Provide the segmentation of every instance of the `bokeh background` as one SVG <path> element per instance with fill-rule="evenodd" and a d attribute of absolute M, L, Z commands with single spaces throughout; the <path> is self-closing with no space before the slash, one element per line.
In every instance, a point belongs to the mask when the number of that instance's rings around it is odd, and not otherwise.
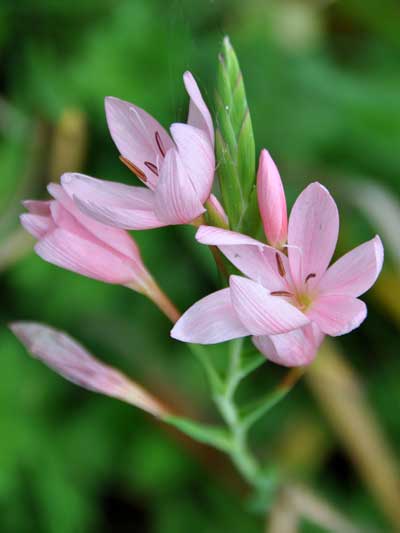
<path fill-rule="evenodd" d="M 284 470 L 287 479 L 300 482 L 365 530 L 394 531 L 400 528 L 397 460 L 400 447 L 399 328 L 400 320 L 399 249 L 400 97 L 400 5 L 394 0 L 301 1 L 85 0 L 62 2 L 47 0 L 3 0 L 0 4 L 0 262 L 1 310 L 0 351 L 0 525 L 1 533 L 160 532 L 165 533 L 262 532 L 266 518 L 250 512 L 245 490 L 225 458 L 178 436 L 143 413 L 124 404 L 78 389 L 30 358 L 5 325 L 12 319 L 33 319 L 66 330 L 104 360 L 120 368 L 160 396 L 202 420 L 219 420 L 209 401 L 203 372 L 185 346 L 169 339 L 169 322 L 143 297 L 125 289 L 90 280 L 47 264 L 32 253 L 32 241 L 17 226 L 23 197 L 46 198 L 45 185 L 67 170 L 133 183 L 131 174 L 118 160 L 118 154 L 108 134 L 103 109 L 104 95 L 113 95 L 135 102 L 167 124 L 185 118 L 188 104 L 181 77 L 186 68 L 192 70 L 212 110 L 217 58 L 223 36 L 228 33 L 241 61 L 258 148 L 268 147 L 282 172 L 290 204 L 307 182 L 318 178 L 335 194 L 342 217 L 339 250 L 344 251 L 380 232 L 386 247 L 385 269 L 376 287 L 366 295 L 370 318 L 355 332 L 328 345 L 320 356 L 321 364 L 277 407 L 255 427 L 253 438 L 260 457 Z M 217 286 L 217 276 L 207 249 L 194 245 L 194 229 L 179 227 L 136 233 L 147 265 L 182 310 Z M 282 378 L 284 370 L 267 362 L 252 378 L 242 394 L 252 398 Z M 300 531 L 326 531 L 304 519 Z"/>

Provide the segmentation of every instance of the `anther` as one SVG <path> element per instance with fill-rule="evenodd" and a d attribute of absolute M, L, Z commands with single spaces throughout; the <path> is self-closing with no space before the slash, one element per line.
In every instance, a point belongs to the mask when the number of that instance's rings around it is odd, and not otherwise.
<path fill-rule="evenodd" d="M 284 277 L 286 273 L 282 259 L 278 253 L 275 254 L 277 265 L 278 271 L 282 278 L 283 277 Z"/>
<path fill-rule="evenodd" d="M 146 167 L 150 169 L 157 177 L 158 175 L 158 170 L 157 166 L 152 163 L 148 161 L 145 161 L 144 163 Z"/>
<path fill-rule="evenodd" d="M 155 137 L 156 143 L 160 152 L 163 157 L 165 157 L 165 150 L 159 133 L 156 130 L 155 135 Z"/>
<path fill-rule="evenodd" d="M 147 178 L 145 174 L 131 162 L 126 158 L 121 155 L 120 154 L 119 158 L 123 164 L 137 176 L 141 181 L 146 182 L 147 182 Z"/>
<path fill-rule="evenodd" d="M 293 295 L 293 294 L 287 291 L 272 291 L 270 294 L 270 295 L 275 296 L 281 296 L 292 297 Z"/>
<path fill-rule="evenodd" d="M 305 279 L 305 283 L 306 283 L 310 280 L 308 279 L 315 278 L 316 276 L 316 274 L 314 273 L 310 273 L 310 275 L 309 273 Z"/>

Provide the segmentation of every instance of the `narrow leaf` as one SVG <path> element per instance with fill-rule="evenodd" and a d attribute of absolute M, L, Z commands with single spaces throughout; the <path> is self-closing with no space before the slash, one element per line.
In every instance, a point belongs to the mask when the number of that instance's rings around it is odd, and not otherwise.
<path fill-rule="evenodd" d="M 224 452 L 229 452 L 231 448 L 231 442 L 229 433 L 223 427 L 207 425 L 184 418 L 176 416 L 167 416 L 162 419 L 172 425 L 190 437 L 202 443 L 210 445 Z"/>

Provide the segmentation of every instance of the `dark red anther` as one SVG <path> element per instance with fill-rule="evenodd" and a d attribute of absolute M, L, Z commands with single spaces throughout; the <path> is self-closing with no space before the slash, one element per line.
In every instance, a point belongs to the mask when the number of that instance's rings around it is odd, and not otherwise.
<path fill-rule="evenodd" d="M 316 274 L 314 273 L 310 273 L 310 275 L 309 273 L 305 279 L 305 283 L 307 283 L 309 279 L 317 277 L 316 276 Z"/>
<path fill-rule="evenodd" d="M 144 163 L 146 167 L 150 169 L 157 177 L 158 175 L 158 170 L 157 166 L 152 163 L 148 161 L 145 161 Z"/>
<path fill-rule="evenodd" d="M 160 152 L 163 157 L 165 157 L 165 150 L 159 133 L 156 130 L 155 135 L 155 137 L 156 143 Z"/>
<path fill-rule="evenodd" d="M 276 258 L 277 266 L 279 274 L 283 277 L 284 277 L 286 273 L 282 259 L 278 253 L 277 251 L 275 255 Z"/>
<path fill-rule="evenodd" d="M 270 294 L 273 296 L 279 296 L 292 297 L 293 295 L 293 294 L 287 291 L 272 291 Z"/>
<path fill-rule="evenodd" d="M 130 161 L 126 158 L 121 155 L 120 154 L 119 158 L 123 164 L 137 176 L 141 181 L 146 182 L 147 182 L 147 178 L 145 174 Z"/>

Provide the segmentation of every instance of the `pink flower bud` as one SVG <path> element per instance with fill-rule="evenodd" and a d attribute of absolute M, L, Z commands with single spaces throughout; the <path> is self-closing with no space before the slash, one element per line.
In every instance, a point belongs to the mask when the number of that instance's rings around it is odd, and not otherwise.
<path fill-rule="evenodd" d="M 286 243 L 287 237 L 287 212 L 285 196 L 283 187 L 279 172 L 267 149 L 263 149 L 260 155 L 259 166 L 257 176 L 257 190 L 259 207 L 265 233 L 269 243 L 273 246 L 279 248 Z"/>
<path fill-rule="evenodd" d="M 159 417 L 169 414 L 159 401 L 153 397 L 143 388 L 115 369 L 102 363 L 86 351 L 82 346 L 69 336 L 62 332 L 39 323 L 22 321 L 11 323 L 10 328 L 31 354 L 68 380 L 84 388 L 109 396 L 114 397 L 143 409 L 153 415 Z"/>

